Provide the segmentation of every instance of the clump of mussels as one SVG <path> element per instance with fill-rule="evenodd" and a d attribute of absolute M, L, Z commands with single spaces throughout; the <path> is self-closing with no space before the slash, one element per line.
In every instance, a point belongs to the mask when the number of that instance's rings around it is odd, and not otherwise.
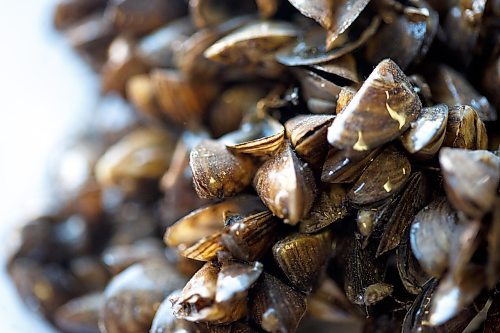
<path fill-rule="evenodd" d="M 54 194 L 60 200 L 50 213 L 28 222 L 21 231 L 21 243 L 8 268 L 21 296 L 64 333 L 271 332 L 454 332 L 471 331 L 494 332 L 500 325 L 500 195 L 500 137 L 496 109 L 500 108 L 500 1 L 492 0 L 423 1 L 419 0 L 266 0 L 64 0 L 56 7 L 55 24 L 102 78 L 103 100 L 92 128 L 61 157 L 54 172 Z"/>

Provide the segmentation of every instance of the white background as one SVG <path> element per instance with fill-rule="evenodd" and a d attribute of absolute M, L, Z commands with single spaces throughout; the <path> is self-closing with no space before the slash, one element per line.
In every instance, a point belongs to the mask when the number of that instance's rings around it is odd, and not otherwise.
<path fill-rule="evenodd" d="M 96 79 L 87 66 L 78 59 L 62 36 L 52 28 L 51 16 L 55 0 L 0 0 L 0 320 L 2 332 L 23 333 L 45 333 L 51 331 L 38 317 L 27 310 L 17 296 L 5 272 L 6 257 L 16 238 L 15 230 L 25 220 L 43 210 L 44 204 L 51 199 L 47 195 L 48 184 L 45 176 L 49 159 L 57 153 L 81 128 L 98 99 L 98 89 Z"/>

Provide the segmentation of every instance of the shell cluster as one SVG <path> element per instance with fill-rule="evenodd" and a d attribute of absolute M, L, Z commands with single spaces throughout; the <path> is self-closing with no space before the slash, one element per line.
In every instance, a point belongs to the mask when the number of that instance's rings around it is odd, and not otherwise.
<path fill-rule="evenodd" d="M 55 9 L 54 24 L 101 77 L 103 95 L 93 126 L 59 158 L 52 183 L 57 205 L 22 227 L 20 244 L 8 267 L 21 297 L 64 333 L 136 333 L 369 332 L 461 332 L 466 328 L 489 333 L 500 328 L 500 133 L 496 110 L 500 110 L 500 1 L 490 0 L 423 1 L 371 0 L 63 0 Z"/>

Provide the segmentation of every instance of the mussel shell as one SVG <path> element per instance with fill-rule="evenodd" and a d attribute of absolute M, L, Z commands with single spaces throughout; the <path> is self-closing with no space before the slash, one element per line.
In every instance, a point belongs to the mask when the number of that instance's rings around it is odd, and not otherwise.
<path fill-rule="evenodd" d="M 286 133 L 287 137 L 297 153 L 302 158 L 313 165 L 318 165 L 323 159 L 328 149 L 328 145 L 326 140 L 327 130 L 334 118 L 332 115 L 311 115 L 307 116 L 297 116 L 287 121 L 285 124 Z"/>
<path fill-rule="evenodd" d="M 345 248 L 341 253 L 342 259 L 341 263 L 344 270 L 344 289 L 347 297 L 352 304 L 365 305 L 365 293 L 367 288 L 372 285 L 382 282 L 383 269 L 380 262 L 374 259 L 375 249 L 371 247 L 367 247 L 363 249 L 361 240 L 357 234 L 343 240 Z"/>
<path fill-rule="evenodd" d="M 186 285 L 179 296 L 172 299 L 174 306 L 174 315 L 178 318 L 196 322 L 205 322 L 217 324 L 227 324 L 241 319 L 246 313 L 246 297 L 249 289 L 252 285 L 259 277 L 262 272 L 262 264 L 257 262 L 253 265 L 250 265 L 231 261 L 223 263 L 221 269 L 212 263 L 208 262 L 196 273 Z"/>
<path fill-rule="evenodd" d="M 355 58 L 351 54 L 347 54 L 343 56 L 326 62 L 310 66 L 320 73 L 324 73 L 328 75 L 334 75 L 339 78 L 351 81 L 353 83 L 359 83 L 360 81 L 359 75 L 357 70 Z"/>
<path fill-rule="evenodd" d="M 246 215 L 256 211 L 263 211 L 265 208 L 259 198 L 255 196 L 244 195 L 230 199 L 198 209 L 192 212 L 179 220 L 167 229 L 164 238 L 165 243 L 170 247 L 183 246 L 190 246 L 202 238 L 210 235 L 223 229 L 224 223 L 224 214 L 229 211 L 230 212 Z"/>
<path fill-rule="evenodd" d="M 491 106 L 486 97 L 480 95 L 462 75 L 450 67 L 441 64 L 428 78 L 433 97 L 434 100 L 439 103 L 444 103 L 450 106 L 461 105 L 469 105 L 477 111 L 480 119 L 483 121 L 493 121 L 497 119 L 497 115 L 495 109 Z"/>
<path fill-rule="evenodd" d="M 309 235 L 297 233 L 289 236 L 277 242 L 273 247 L 273 255 L 275 260 L 285 275 L 295 287 L 304 292 L 310 292 L 317 281 L 320 274 L 321 270 L 327 262 L 332 251 L 332 241 L 331 232 L 327 230 L 317 234 Z"/>
<path fill-rule="evenodd" d="M 486 132 L 486 128 L 475 109 L 467 105 L 459 105 L 449 108 L 448 119 L 445 137 L 443 142 L 443 146 L 457 148 L 470 149 L 474 150 L 479 149 L 486 149 L 488 145 L 488 137 Z"/>
<path fill-rule="evenodd" d="M 139 74 L 131 77 L 126 83 L 125 92 L 128 99 L 138 112 L 139 112 L 150 118 L 155 119 L 163 120 L 164 117 L 159 108 L 157 100 L 156 90 L 151 81 L 149 74 Z"/>
<path fill-rule="evenodd" d="M 54 25 L 56 29 L 61 30 L 75 24 L 80 21 L 94 12 L 102 9 L 106 4 L 107 0 L 66 0 L 58 3 L 55 7 L 53 15 L 53 19 Z"/>
<path fill-rule="evenodd" d="M 71 333 L 99 333 L 100 331 L 98 325 L 99 313 L 103 297 L 101 293 L 93 293 L 73 299 L 59 308 L 57 310 L 54 315 L 54 320 L 58 328 L 64 332 Z"/>
<path fill-rule="evenodd" d="M 351 202 L 357 205 L 367 205 L 379 202 L 399 192 L 409 179 L 411 172 L 411 165 L 407 157 L 393 147 L 388 147 L 381 152 L 366 168 L 348 193 L 348 197 Z"/>
<path fill-rule="evenodd" d="M 136 192 L 141 184 L 141 180 L 156 180 L 160 178 L 166 170 L 170 161 L 174 146 L 173 139 L 169 133 L 156 128 L 140 128 L 133 131 L 109 148 L 96 164 L 95 171 L 97 180 L 102 186 L 106 187 L 115 185 L 119 186 L 124 193 L 129 194 Z"/>
<path fill-rule="evenodd" d="M 422 109 L 419 116 L 416 121 L 407 132 L 405 132 L 401 138 L 403 146 L 411 153 L 416 153 L 423 150 L 431 154 L 437 152 L 444 137 L 446 126 L 448 119 L 448 107 L 444 104 L 439 104 L 435 106 Z M 430 148 L 432 143 L 432 147 L 430 150 L 425 148 Z M 435 141 L 439 143 L 434 145 Z"/>
<path fill-rule="evenodd" d="M 498 294 L 497 294 L 493 296 L 493 300 L 492 303 L 489 308 L 487 314 L 487 316 L 484 323 L 484 333 L 493 333 L 497 330 L 500 325 L 500 298 Z"/>
<path fill-rule="evenodd" d="M 212 260 L 216 258 L 219 251 L 224 251 L 226 247 L 222 244 L 221 237 L 221 232 L 217 232 L 212 235 L 203 238 L 188 248 L 184 249 L 181 249 L 180 254 L 185 257 L 191 259 L 201 261 L 207 261 Z"/>
<path fill-rule="evenodd" d="M 254 186 L 259 196 L 265 205 L 278 217 L 284 219 L 285 223 L 295 225 L 308 213 L 312 206 L 316 193 L 316 187 L 312 171 L 309 166 L 298 158 L 287 141 L 275 155 L 265 162 L 258 170 L 254 179 Z"/>
<path fill-rule="evenodd" d="M 193 180 L 196 191 L 200 197 L 205 199 L 222 198 L 236 195 L 247 187 L 251 183 L 256 166 L 251 157 L 243 155 L 235 154 L 228 150 L 224 144 L 220 142 L 212 140 L 204 140 L 197 145 L 191 152 L 190 157 L 190 164 L 193 175 Z"/>
<path fill-rule="evenodd" d="M 204 53 L 205 57 L 211 60 L 241 67 L 250 66 L 262 66 L 269 71 L 269 74 L 280 72 L 278 64 L 274 62 L 274 53 L 287 44 L 294 40 L 300 31 L 293 25 L 287 22 L 275 21 L 262 21 L 246 25 L 224 37 L 208 48 Z"/>
<path fill-rule="evenodd" d="M 458 210 L 462 211 L 471 217 L 479 219 L 493 208 L 500 179 L 500 158 L 492 153 L 483 150 L 479 151 L 472 151 L 461 149 L 443 148 L 440 152 L 439 159 L 444 180 L 445 190 L 450 203 Z"/>
<path fill-rule="evenodd" d="M 273 243 L 276 237 L 276 233 L 278 226 L 278 222 L 269 211 L 263 211 L 234 221 L 225 226 L 225 231 L 221 238 L 224 245 L 235 258 L 247 261 L 253 261 L 261 258 L 261 256 L 269 250 Z"/>
<path fill-rule="evenodd" d="M 187 12 L 187 8 L 182 0 L 170 0 L 166 1 L 162 0 L 113 0 L 108 2 L 105 15 L 113 24 L 116 28 L 125 33 L 133 35 L 140 35 L 150 32 L 164 24 L 172 20 L 182 16 Z"/>
<path fill-rule="evenodd" d="M 444 198 L 439 198 L 421 210 L 415 217 L 412 223 L 410 234 L 410 240 L 412 251 L 423 270 L 433 277 L 440 277 L 447 267 L 450 248 L 450 242 L 456 223 L 456 216 L 447 202 Z"/>
<path fill-rule="evenodd" d="M 353 38 L 349 38 L 349 29 L 337 37 L 333 46 L 327 50 L 325 43 L 326 35 L 324 30 L 319 28 L 310 30 L 302 37 L 297 40 L 297 42 L 293 43 L 279 51 L 276 55 L 276 60 L 282 64 L 288 66 L 296 66 L 311 65 L 325 63 L 334 59 L 339 58 L 353 51 L 361 46 L 370 38 L 375 34 L 380 24 L 380 19 L 376 16 L 365 29 L 357 36 Z"/>
<path fill-rule="evenodd" d="M 289 0 L 290 3 L 299 10 L 302 14 L 315 20 L 323 26 L 328 32 L 326 43 L 327 50 L 332 49 L 333 44 L 339 35 L 346 31 L 349 27 L 365 8 L 369 2 L 369 0 L 351 0 L 333 1 L 313 0 L 309 1 L 299 0 Z"/>
<path fill-rule="evenodd" d="M 326 187 L 320 191 L 308 215 L 300 221 L 299 231 L 305 233 L 315 233 L 327 227 L 332 224 L 341 220 L 348 216 L 349 212 L 349 203 L 347 197 L 346 190 L 340 185 L 331 185 Z"/>
<path fill-rule="evenodd" d="M 422 292 L 424 286 L 430 279 L 429 275 L 424 272 L 412 252 L 409 240 L 410 234 L 410 228 L 407 228 L 402 237 L 398 247 L 396 249 L 396 262 L 399 275 L 404 288 L 410 293 L 416 295 Z"/>
<path fill-rule="evenodd" d="M 295 332 L 306 310 L 306 299 L 304 295 L 296 291 L 273 276 L 267 273 L 263 273 L 260 279 L 256 284 L 250 303 L 249 313 L 252 320 L 267 332 L 286 333 Z"/>
<path fill-rule="evenodd" d="M 368 306 L 372 305 L 391 295 L 394 289 L 393 285 L 386 283 L 380 282 L 371 285 L 366 288 L 364 292 L 363 299 L 363 303 Z"/>
<path fill-rule="evenodd" d="M 321 181 L 329 183 L 352 183 L 356 181 L 362 173 L 365 168 L 373 161 L 380 152 L 381 149 L 376 149 L 368 151 L 360 151 L 338 150 L 334 148 L 329 151 L 329 152 L 324 163 L 321 176 Z"/>
<path fill-rule="evenodd" d="M 113 279 L 104 292 L 104 300 L 101 308 L 99 326 L 109 333 L 123 333 L 130 332 L 147 331 L 150 327 L 156 311 L 163 299 L 174 290 L 182 287 L 186 282 L 185 278 L 178 273 L 169 263 L 164 260 L 152 259 L 151 260 L 136 264 L 128 268 Z"/>
<path fill-rule="evenodd" d="M 214 137 L 220 137 L 231 132 L 236 131 L 240 128 L 241 123 L 245 116 L 254 111 L 259 100 L 265 96 L 265 91 L 263 88 L 256 85 L 244 84 L 239 84 L 226 89 L 218 98 L 212 106 L 207 121 L 212 133 Z"/>
<path fill-rule="evenodd" d="M 335 102 L 337 99 L 341 89 L 337 84 L 325 78 L 313 71 L 302 68 L 294 68 L 293 72 L 301 84 L 302 93 L 307 102 L 308 107 L 313 113 L 328 114 L 333 113 L 335 106 Z"/>
<path fill-rule="evenodd" d="M 253 155 L 254 156 L 262 156 L 270 154 L 277 150 L 283 143 L 285 130 L 283 125 L 271 117 L 265 117 L 261 119 L 252 119 L 248 122 L 244 122 L 239 130 L 234 132 L 229 133 L 218 139 L 225 144 L 227 148 L 236 153 Z"/>
<path fill-rule="evenodd" d="M 178 45 L 191 35 L 195 31 L 190 18 L 181 18 L 165 26 L 142 38 L 137 45 L 137 56 L 150 67 L 170 68 L 175 66 L 175 52 Z"/>
<path fill-rule="evenodd" d="M 417 117 L 421 108 L 421 103 L 417 95 L 413 90 L 410 82 L 401 70 L 393 61 L 387 59 L 379 63 L 349 103 L 343 112 L 339 114 L 332 124 L 328 131 L 328 140 L 331 145 L 341 149 L 353 149 L 359 151 L 373 149 L 401 135 Z"/>
<path fill-rule="evenodd" d="M 491 226 L 488 233 L 487 237 L 487 241 L 488 261 L 486 266 L 487 284 L 489 288 L 493 288 L 493 287 L 497 282 L 499 278 L 500 274 L 500 200 L 497 196 L 492 216 Z"/>
<path fill-rule="evenodd" d="M 190 17 L 195 25 L 199 29 L 219 24 L 233 17 L 251 13 L 257 10 L 254 0 L 243 0 L 237 3 L 231 1 L 219 0 L 189 0 Z"/>
<path fill-rule="evenodd" d="M 167 118 L 179 125 L 188 127 L 198 123 L 201 119 L 202 115 L 206 112 L 208 105 L 212 102 L 219 91 L 219 87 L 215 84 L 199 81 L 193 81 L 177 70 L 165 69 L 154 69 L 150 74 L 153 85 L 157 93 L 160 108 Z"/>
<path fill-rule="evenodd" d="M 388 251 L 392 250 L 399 246 L 402 239 L 406 233 L 406 230 L 419 210 L 427 203 L 428 197 L 428 188 L 426 176 L 421 172 L 416 172 L 411 175 L 408 184 L 399 198 L 398 198 L 391 215 L 386 224 L 378 246 L 376 255 L 377 257 Z"/>

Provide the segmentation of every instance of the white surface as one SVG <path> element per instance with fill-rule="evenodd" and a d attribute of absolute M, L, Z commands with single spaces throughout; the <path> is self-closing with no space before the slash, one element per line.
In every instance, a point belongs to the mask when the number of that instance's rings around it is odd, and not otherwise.
<path fill-rule="evenodd" d="M 45 326 L 40 327 L 41 320 L 35 315 L 28 312 L 17 296 L 5 272 L 5 259 L 8 247 L 13 241 L 16 226 L 43 209 L 44 202 L 48 202 L 46 173 L 47 161 L 84 122 L 82 119 L 91 112 L 97 100 L 97 88 L 96 79 L 89 70 L 70 49 L 62 37 L 52 28 L 51 15 L 55 0 L 44 0 L 18 1 L 0 0 L 0 207 L 0 314 L 1 332 L 26 333 L 39 333 L 52 332 Z"/>

